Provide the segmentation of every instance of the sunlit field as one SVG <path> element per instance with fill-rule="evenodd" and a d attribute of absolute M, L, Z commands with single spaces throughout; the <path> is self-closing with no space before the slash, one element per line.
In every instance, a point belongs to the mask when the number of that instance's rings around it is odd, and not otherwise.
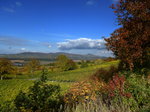
<path fill-rule="evenodd" d="M 74 70 L 70 71 L 56 72 L 49 72 L 48 75 L 48 83 L 50 84 L 59 85 L 61 86 L 62 94 L 66 92 L 72 84 L 73 83 L 77 81 L 82 81 L 88 79 L 88 77 L 94 73 L 97 69 L 102 68 L 108 68 L 112 65 L 113 65 L 117 66 L 118 62 L 119 61 L 113 61 L 109 62 L 104 62 L 103 64 L 91 66 L 85 68 L 81 68 Z M 13 77 L 13 79 L 4 80 L 0 80 L 0 103 L 2 103 L 6 101 L 10 101 L 14 99 L 15 97 L 19 92 L 19 91 L 24 90 L 22 91 L 27 91 L 29 87 L 33 85 L 33 82 L 39 78 L 41 74 L 41 71 L 38 71 L 37 74 L 31 75 L 25 75 L 19 76 L 9 75 L 9 77 Z"/>

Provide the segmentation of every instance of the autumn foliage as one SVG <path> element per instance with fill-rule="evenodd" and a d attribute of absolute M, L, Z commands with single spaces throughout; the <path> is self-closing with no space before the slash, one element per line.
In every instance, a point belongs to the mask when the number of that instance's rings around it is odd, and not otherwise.
<path fill-rule="evenodd" d="M 0 58 L 0 75 L 1 81 L 5 75 L 8 74 L 12 73 L 13 69 L 14 71 L 11 61 L 5 58 Z"/>
<path fill-rule="evenodd" d="M 125 80 L 126 81 L 124 76 L 114 75 L 116 76 L 113 76 L 112 80 L 110 80 L 107 86 L 107 90 L 110 97 L 114 97 L 119 95 L 120 96 L 121 96 L 129 98 L 131 97 L 131 93 L 129 93 L 125 92 L 125 86 L 126 88 L 125 84 Z"/>
<path fill-rule="evenodd" d="M 107 42 L 107 47 L 114 52 L 115 56 L 121 60 L 121 64 L 120 64 L 122 68 L 126 68 L 132 70 L 137 69 L 135 68 L 149 67 L 150 57 L 150 0 L 119 0 L 119 1 L 116 5 L 112 5 L 112 9 L 114 9 L 114 13 L 117 15 L 118 25 L 122 26 L 116 30 L 112 33 L 110 38 L 104 40 L 108 41 Z"/>
<path fill-rule="evenodd" d="M 89 100 L 95 101 L 97 96 L 97 93 L 102 90 L 102 89 L 105 84 L 104 82 L 100 82 L 95 76 L 95 79 L 93 80 L 84 81 L 78 82 L 73 85 L 72 86 L 69 91 L 65 94 L 64 100 L 66 103 L 67 104 L 75 104 L 80 102 L 84 103 L 83 102 L 91 101 Z"/>

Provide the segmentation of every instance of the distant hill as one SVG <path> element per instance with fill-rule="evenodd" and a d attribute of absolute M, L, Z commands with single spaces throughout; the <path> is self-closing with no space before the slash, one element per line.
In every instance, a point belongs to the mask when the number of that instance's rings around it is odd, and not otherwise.
<path fill-rule="evenodd" d="M 104 58 L 106 57 L 102 57 L 90 54 L 85 55 L 75 54 L 61 52 L 53 53 L 48 53 L 34 52 L 23 52 L 25 53 L 11 54 L 0 54 L 1 59 L 2 58 L 15 59 L 21 59 L 28 60 L 32 58 L 35 58 L 41 60 L 49 60 L 53 61 L 57 59 L 55 58 L 59 55 L 63 54 L 67 56 L 69 58 L 75 60 L 85 60 L 100 59 Z"/>

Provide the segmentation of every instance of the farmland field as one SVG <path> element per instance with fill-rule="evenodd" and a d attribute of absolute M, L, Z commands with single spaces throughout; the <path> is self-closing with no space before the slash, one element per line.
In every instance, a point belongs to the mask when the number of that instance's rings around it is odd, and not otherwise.
<path fill-rule="evenodd" d="M 73 82 L 85 80 L 98 69 L 101 68 L 109 68 L 109 66 L 113 65 L 117 66 L 118 62 L 119 61 L 112 61 L 110 62 L 105 62 L 101 64 L 97 65 L 90 66 L 85 68 L 81 68 L 74 70 L 70 71 L 56 72 L 49 72 L 48 75 L 48 83 L 51 84 L 60 85 L 62 90 L 61 92 L 62 94 L 66 92 L 69 88 L 70 86 Z M 21 75 L 14 77 L 12 74 L 13 79 L 3 80 L 0 81 L 0 104 L 1 104 L 7 101 L 12 101 L 21 90 L 24 91 L 28 91 L 28 88 L 33 85 L 33 82 L 38 79 L 41 74 L 38 72 L 37 74 L 33 75 Z"/>

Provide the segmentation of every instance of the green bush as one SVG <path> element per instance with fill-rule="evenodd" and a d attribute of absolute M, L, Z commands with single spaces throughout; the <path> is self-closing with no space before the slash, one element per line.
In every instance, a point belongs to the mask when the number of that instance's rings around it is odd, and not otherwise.
<path fill-rule="evenodd" d="M 54 111 L 52 112 L 57 112 L 61 105 L 63 105 L 63 103 L 62 99 L 60 95 L 60 86 L 53 85 L 49 84 L 46 83 L 47 78 L 46 76 L 46 72 L 43 72 L 43 73 L 39 81 L 35 81 L 34 85 L 31 87 L 30 87 L 28 92 L 26 93 L 25 93 L 21 91 L 16 97 L 15 101 L 14 101 L 16 106 L 19 111 L 34 111 L 45 112 L 49 112 Z"/>
<path fill-rule="evenodd" d="M 64 69 L 65 71 L 72 70 L 76 69 L 77 67 L 76 63 L 72 60 L 70 58 L 70 61 L 69 59 L 64 67 Z"/>
<path fill-rule="evenodd" d="M 127 86 L 126 91 L 131 93 L 132 95 L 132 97 L 136 102 L 137 103 L 133 105 L 137 105 L 141 110 L 146 109 L 148 109 L 148 107 L 150 112 L 150 97 L 149 98 L 150 94 L 150 85 L 147 80 L 146 77 L 142 76 L 138 76 L 137 74 L 132 74 L 127 78 L 127 82 L 126 83 L 128 87 Z"/>
<path fill-rule="evenodd" d="M 8 101 L 6 102 L 2 103 L 4 104 L 0 104 L 0 112 L 19 112 L 16 108 L 12 101 Z"/>
<path fill-rule="evenodd" d="M 109 83 L 110 86 L 109 87 L 110 89 L 109 90 L 113 89 L 114 90 L 114 89 L 117 85 L 118 84 L 123 84 L 123 89 L 119 88 L 118 89 L 117 91 L 115 91 L 113 92 L 117 92 L 117 93 L 113 99 L 110 100 L 113 100 L 115 102 L 119 102 L 120 99 L 122 103 L 129 104 L 131 110 L 137 112 L 146 112 L 150 111 L 150 96 L 149 98 L 150 94 L 150 84 L 148 83 L 148 79 L 143 75 L 144 76 L 137 74 L 139 73 L 134 73 L 126 71 L 124 72 L 123 72 L 119 75 L 123 75 L 127 77 L 126 78 L 124 82 L 125 83 L 118 83 L 119 80 L 117 79 L 114 80 L 115 84 L 113 86 L 113 83 Z M 123 92 L 128 94 L 122 94 Z M 127 97 L 123 97 L 125 96 L 127 95 L 128 96 Z M 119 89 L 120 92 L 118 92 Z M 122 86 L 117 86 L 120 87 Z M 119 94 L 121 93 L 122 95 Z M 130 96 L 129 98 L 128 95 Z"/>

